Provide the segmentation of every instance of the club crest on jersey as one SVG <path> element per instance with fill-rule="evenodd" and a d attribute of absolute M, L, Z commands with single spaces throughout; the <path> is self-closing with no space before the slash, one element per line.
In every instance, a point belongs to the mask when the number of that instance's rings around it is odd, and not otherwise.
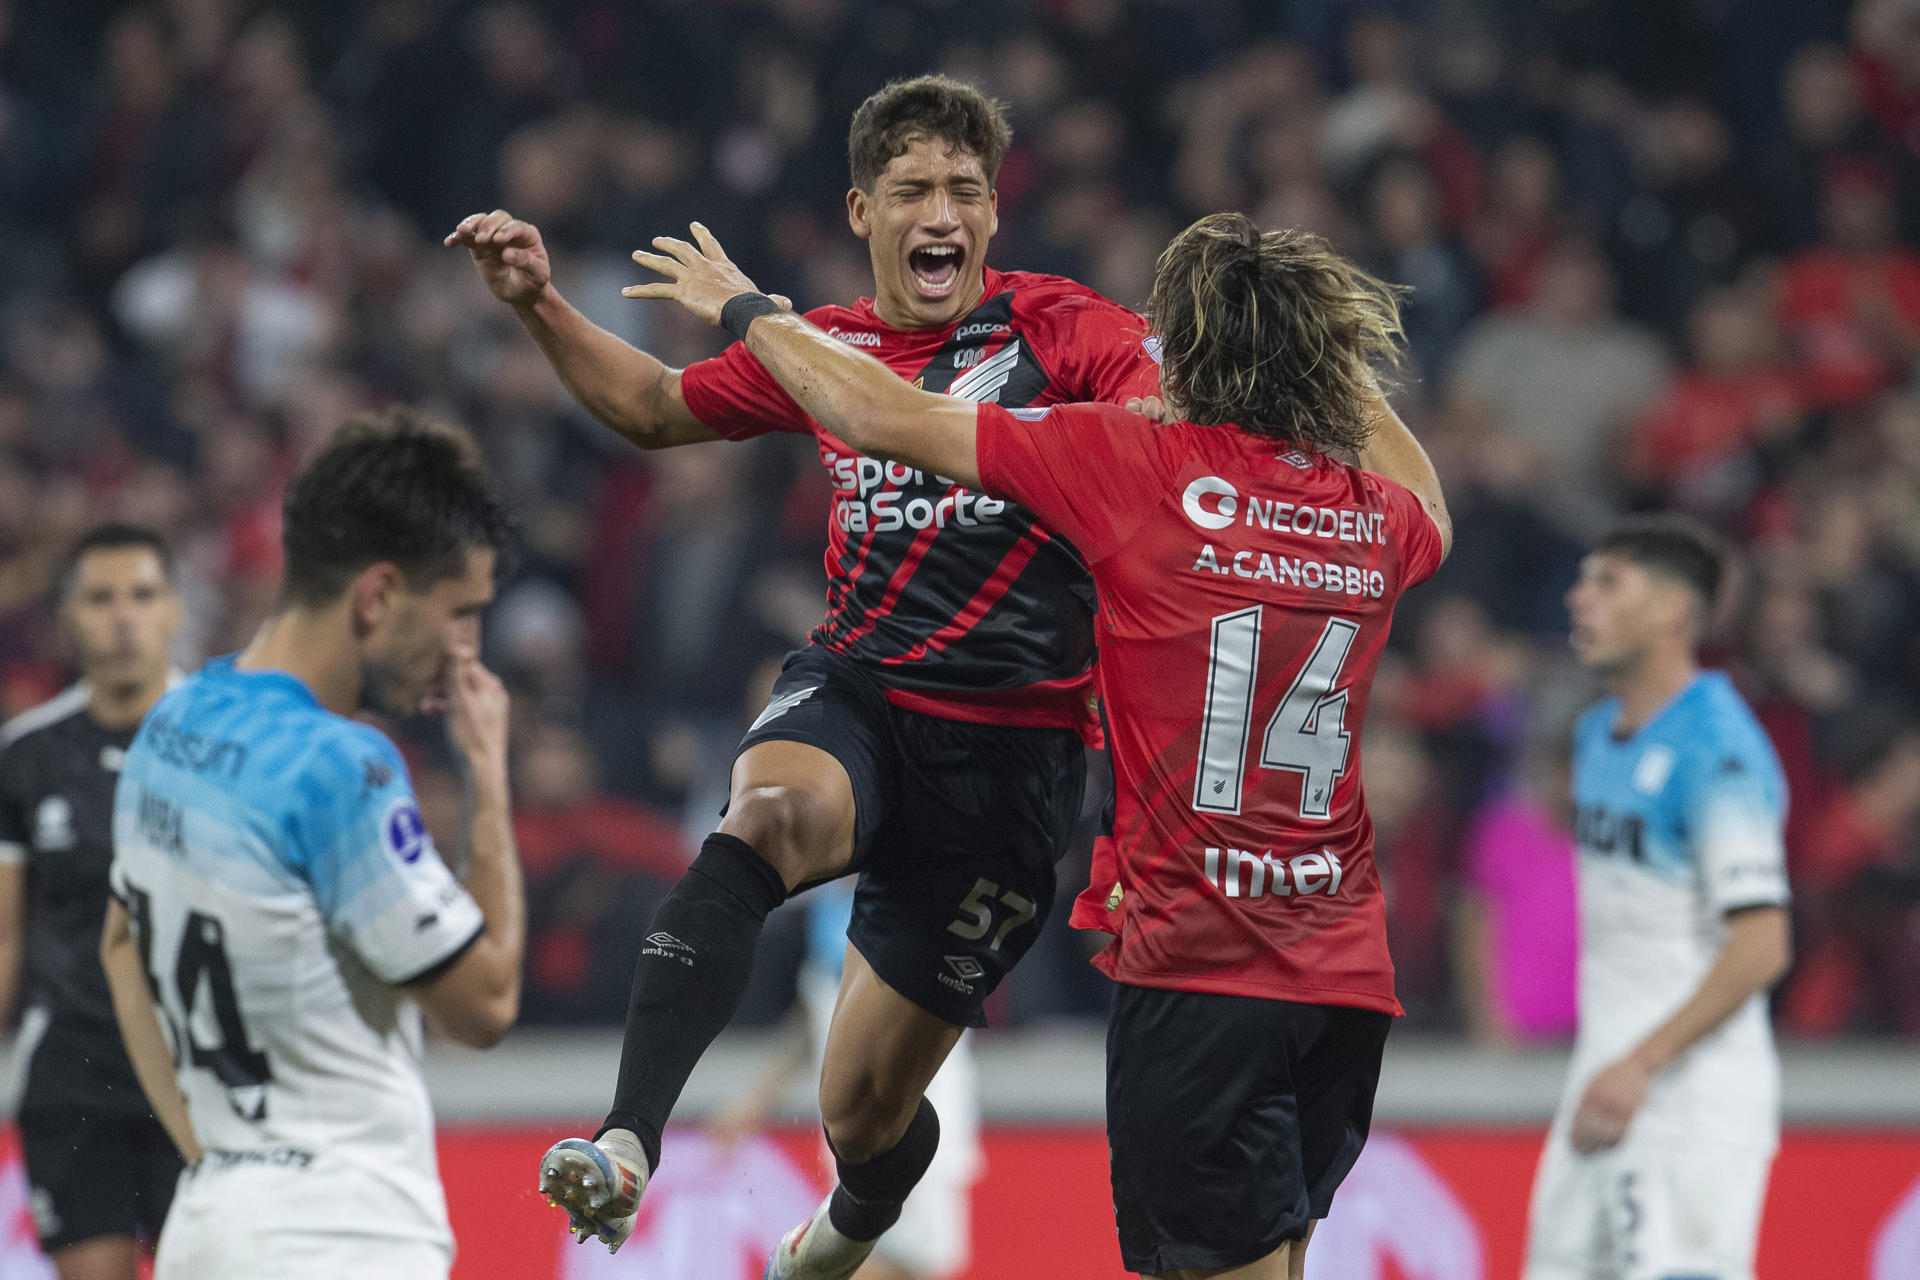
<path fill-rule="evenodd" d="M 1668 779 L 1676 762 L 1676 756 L 1672 749 L 1664 745 L 1656 744 L 1648 748 L 1641 756 L 1634 769 L 1632 779 L 1635 790 L 1646 795 L 1657 795 Z"/>
<path fill-rule="evenodd" d="M 1224 529 L 1233 524 L 1239 507 L 1239 496 L 1236 488 L 1229 482 L 1216 476 L 1202 476 L 1189 483 L 1182 497 L 1182 507 L 1189 520 L 1201 528 L 1212 530 Z M 1211 510 L 1202 503 L 1208 498 L 1218 499 Z"/>
<path fill-rule="evenodd" d="M 388 851 L 402 862 L 410 865 L 417 862 L 428 846 L 429 838 L 419 811 L 412 798 L 402 797 L 395 800 L 388 808 L 382 822 L 382 837 Z"/>
<path fill-rule="evenodd" d="M 49 795 L 44 798 L 36 809 L 34 843 L 35 848 L 44 852 L 64 851 L 73 848 L 77 842 L 73 821 L 73 811 L 70 802 L 62 795 Z"/>

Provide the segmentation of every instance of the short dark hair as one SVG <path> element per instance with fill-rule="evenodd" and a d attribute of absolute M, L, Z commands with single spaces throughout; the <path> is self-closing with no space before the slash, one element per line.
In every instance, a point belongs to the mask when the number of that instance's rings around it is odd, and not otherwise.
<path fill-rule="evenodd" d="M 1695 519 L 1675 514 L 1651 514 L 1631 517 L 1614 525 L 1593 548 L 1593 553 L 1620 556 L 1690 589 L 1697 596 L 1703 613 L 1712 612 L 1729 557 L 1725 545 L 1719 536 Z"/>
<path fill-rule="evenodd" d="M 154 554 L 169 585 L 175 582 L 175 561 L 171 548 L 157 532 L 145 527 L 123 522 L 107 522 L 95 526 L 82 535 L 68 552 L 57 580 L 57 597 L 64 601 L 71 593 L 76 583 L 80 564 L 86 556 L 95 552 L 139 548 L 150 550 Z"/>
<path fill-rule="evenodd" d="M 915 78 L 891 81 L 863 102 L 853 116 L 847 148 L 853 185 L 868 192 L 891 160 L 904 153 L 915 140 L 928 139 L 947 143 L 950 147 L 970 151 L 978 158 L 990 185 L 1013 140 L 1004 105 L 973 86 L 943 75 L 926 75 Z"/>
<path fill-rule="evenodd" d="M 1147 320 L 1161 340 L 1165 385 L 1183 418 L 1204 425 L 1231 423 L 1252 434 L 1288 440 L 1316 449 L 1362 448 L 1373 431 L 1374 368 L 1397 362 L 1401 332 L 1397 292 L 1334 252 L 1319 236 L 1293 229 L 1263 232 L 1242 213 L 1219 213 L 1204 217 L 1176 236 L 1158 260 Z"/>
<path fill-rule="evenodd" d="M 464 571 L 468 553 L 481 548 L 507 552 L 513 531 L 512 519 L 470 436 L 414 409 L 397 406 L 352 416 L 336 430 L 290 482 L 283 501 L 284 603 L 309 606 L 329 604 L 369 565 L 390 561 L 402 571 L 412 589 L 421 590 Z"/>

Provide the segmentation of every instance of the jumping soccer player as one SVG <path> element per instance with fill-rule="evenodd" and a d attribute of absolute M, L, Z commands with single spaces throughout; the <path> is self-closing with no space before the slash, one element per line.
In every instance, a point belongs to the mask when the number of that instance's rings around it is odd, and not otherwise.
<path fill-rule="evenodd" d="M 1763 995 L 1789 964 L 1790 941 L 1783 845 L 1786 790 L 1778 760 L 1762 728 L 1723 673 L 1701 671 L 1695 659 L 1723 572 L 1723 555 L 1711 533 L 1684 519 L 1653 517 L 1623 523 L 1593 548 L 1568 596 L 1574 650 L 1581 663 L 1604 676 L 1613 693 L 1583 716 L 1574 734 L 1574 789 L 1581 903 L 1579 1026 L 1570 1077 L 1540 1162 L 1532 1197 L 1527 1280 L 1574 1280 L 1602 1274 L 1627 1280 L 1688 1276 L 1751 1280 L 1762 1205 L 1779 1131 L 1779 1070 Z"/>
<path fill-rule="evenodd" d="M 0 1009 L 11 1008 L 24 968 L 29 1004 L 18 1049 L 28 1063 L 18 1118 L 38 1237 L 63 1280 L 135 1280 L 142 1241 L 157 1239 L 181 1167 L 178 1154 L 147 1103 L 120 1040 L 97 943 L 107 906 L 114 787 L 140 719 L 169 687 L 169 652 L 183 620 L 169 548 L 154 532 L 122 524 L 106 524 L 87 532 L 74 547 L 60 581 L 59 621 L 83 676 L 79 684 L 0 728 Z"/>
<path fill-rule="evenodd" d="M 453 1253 L 421 1066 L 421 1008 L 451 1037 L 483 1048 L 503 1035 L 517 1013 L 524 930 L 521 883 L 507 805 L 507 693 L 477 661 L 480 612 L 490 600 L 508 520 L 469 438 L 401 409 L 349 420 L 292 480 L 283 507 L 285 579 L 279 608 L 245 652 L 213 661 L 158 702 L 129 749 L 114 803 L 113 892 L 100 947 L 122 1033 L 146 1094 L 188 1161 L 156 1254 L 156 1280 L 258 1275 L 300 1280 L 445 1278 Z M 464 888 L 443 863 L 423 825 L 402 757 L 387 736 L 348 717 L 363 709 L 398 716 L 441 707 L 472 784 Z"/>
<path fill-rule="evenodd" d="M 756 291 L 704 227 L 693 228 L 698 247 L 662 237 L 639 261 L 669 280 L 626 290 L 630 297 L 672 298 L 710 323 L 723 323 L 836 440 L 1022 503 L 1082 551 L 1098 589 L 1099 683 L 1109 721 L 1116 782 L 1115 879 L 1096 883 L 1082 901 L 1116 934 L 1102 965 L 1119 983 L 1109 1034 L 1108 1122 L 1122 1258 L 1142 1274 L 1299 1280 L 1308 1236 L 1364 1145 L 1389 1019 L 1398 1011 L 1357 753 L 1369 688 L 1398 596 L 1438 568 L 1451 536 L 1438 481 L 1424 451 L 1378 397 L 1369 365 L 1393 353 L 1399 324 L 1393 293 L 1302 232 L 1260 232 L 1243 215 L 1206 217 L 1175 238 L 1158 263 L 1149 319 L 1164 352 L 1165 427 L 1115 406 L 1082 404 L 1008 410 L 921 391 Z M 1332 460 L 1331 448 L 1354 448 L 1364 469 Z"/>
<path fill-rule="evenodd" d="M 764 917 L 796 889 L 859 870 L 851 943 L 820 1085 L 821 1109 L 840 1184 L 808 1225 L 794 1231 L 779 1274 L 825 1280 L 852 1275 L 934 1158 L 939 1124 L 924 1090 L 966 1026 L 983 1025 L 982 1003 L 1038 936 L 1084 785 L 1083 739 L 1094 740 L 1092 587 L 1079 552 L 1019 507 L 931 470 L 887 464 L 850 447 L 814 422 L 741 346 L 678 371 L 592 326 L 555 292 L 537 230 L 501 211 L 466 218 L 446 242 L 468 246 L 483 280 L 519 316 L 579 403 L 645 449 L 786 431 L 814 435 L 837 492 L 829 522 L 828 615 L 787 668 L 739 750 L 726 818 L 655 917 L 636 974 L 614 1104 L 595 1143 L 568 1139 L 542 1160 L 541 1187 L 568 1209 L 575 1229 L 617 1248 L 630 1232 L 640 1193 L 659 1160 L 661 1131 L 694 1064 L 738 1008 Z M 857 110 L 851 129 L 848 220 L 869 246 L 876 296 L 811 314 L 836 340 L 881 359 L 900 380 L 973 401 L 1019 406 L 1152 396 L 1158 381 L 1140 317 L 1067 280 L 984 267 L 997 219 L 993 180 L 1011 137 L 999 105 L 942 76 L 889 84 Z"/>

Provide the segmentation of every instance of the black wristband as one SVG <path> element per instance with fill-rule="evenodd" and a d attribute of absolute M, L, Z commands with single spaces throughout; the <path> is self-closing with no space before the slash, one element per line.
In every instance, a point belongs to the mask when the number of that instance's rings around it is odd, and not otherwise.
<path fill-rule="evenodd" d="M 733 296 L 722 307 L 720 325 L 740 341 L 745 341 L 749 325 L 755 318 L 780 311 L 779 306 L 769 296 L 756 292 L 747 292 Z"/>

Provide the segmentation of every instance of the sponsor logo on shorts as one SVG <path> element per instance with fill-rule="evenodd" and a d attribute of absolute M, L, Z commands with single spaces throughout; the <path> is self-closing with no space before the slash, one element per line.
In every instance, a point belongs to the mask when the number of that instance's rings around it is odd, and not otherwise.
<path fill-rule="evenodd" d="M 693 968 L 695 949 L 665 931 L 656 931 L 648 936 L 640 954 L 676 961 Z"/>
<path fill-rule="evenodd" d="M 749 728 L 748 733 L 756 731 L 771 721 L 785 714 L 818 692 L 820 686 L 815 685 L 777 695 L 771 699 L 767 706 Z"/>
<path fill-rule="evenodd" d="M 951 973 L 936 973 L 936 977 L 943 985 L 968 996 L 974 995 L 973 982 L 985 977 L 984 967 L 972 955 L 948 955 L 942 958 Z"/>
<path fill-rule="evenodd" d="M 1278 857 L 1271 853 L 1209 847 L 1204 854 L 1205 878 L 1229 898 L 1259 898 L 1270 894 L 1277 897 L 1319 895 L 1336 896 L 1342 883 L 1344 870 L 1340 860 L 1329 850 L 1298 855 L 1289 859 Z"/>

